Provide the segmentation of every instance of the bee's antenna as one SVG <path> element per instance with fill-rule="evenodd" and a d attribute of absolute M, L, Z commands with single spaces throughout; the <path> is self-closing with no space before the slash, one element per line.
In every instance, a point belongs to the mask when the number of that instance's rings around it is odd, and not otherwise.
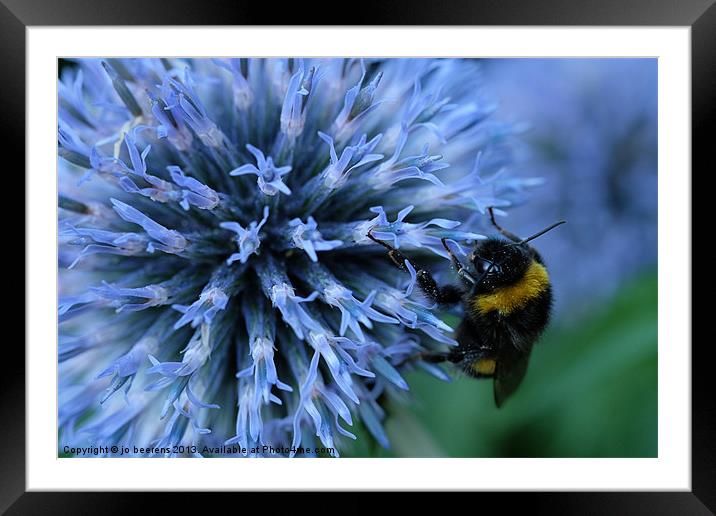
<path fill-rule="evenodd" d="M 564 224 L 567 222 L 565 220 L 561 220 L 540 231 L 539 232 L 516 243 L 515 245 L 522 245 L 541 236 L 562 224 Z"/>

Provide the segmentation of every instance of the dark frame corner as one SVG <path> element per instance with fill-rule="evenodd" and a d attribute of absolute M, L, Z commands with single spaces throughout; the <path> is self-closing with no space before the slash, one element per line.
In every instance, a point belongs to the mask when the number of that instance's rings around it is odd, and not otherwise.
<path fill-rule="evenodd" d="M 716 167 L 711 138 L 715 123 L 714 94 L 716 90 L 716 7 L 713 0 L 606 0 L 600 2 L 553 0 L 529 3 L 518 0 L 455 0 L 449 5 L 426 1 L 395 0 L 370 6 L 363 3 L 349 19 L 355 24 L 392 25 L 639 25 L 690 26 L 692 30 L 692 128 L 693 169 L 701 168 L 704 174 L 713 173 Z M 36 25 L 159 25 L 334 24 L 336 20 L 319 21 L 301 4 L 274 9 L 254 3 L 218 0 L 209 7 L 193 0 L 175 0 L 170 7 L 158 2 L 96 0 L 90 3 L 78 0 L 0 0 L 0 66 L 3 76 L 0 104 L 4 148 L 25 149 L 25 97 L 25 28 Z M 714 444 L 716 403 L 711 372 L 713 361 L 712 340 L 708 338 L 692 346 L 692 492 L 612 493 L 534 493 L 514 495 L 496 494 L 480 495 L 484 501 L 494 501 L 501 510 L 516 505 L 530 508 L 530 512 L 556 514 L 716 514 L 716 448 Z M 0 389 L 2 421 L 0 471 L 0 512 L 8 510 L 7 514 L 93 513 L 96 508 L 104 512 L 126 512 L 144 506 L 137 493 L 119 494 L 25 493 L 25 355 L 22 347 L 8 340 L 5 347 Z M 164 511 L 185 501 L 178 492 L 159 495 Z M 25 292 L 18 274 L 9 277 L 11 292 Z M 24 170 L 24 152 L 11 152 L 20 159 L 13 170 Z M 13 188 L 14 195 L 25 194 L 24 181 L 18 181 L 19 190 Z M 703 226 L 703 220 L 693 211 L 694 225 Z"/>

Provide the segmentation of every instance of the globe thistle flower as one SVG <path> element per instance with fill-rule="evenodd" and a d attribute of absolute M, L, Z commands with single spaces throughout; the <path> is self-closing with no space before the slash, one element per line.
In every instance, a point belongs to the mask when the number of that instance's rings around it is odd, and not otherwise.
<path fill-rule="evenodd" d="M 415 274 L 397 273 L 366 235 L 369 230 L 427 264 L 449 265 L 440 238 L 468 247 L 480 237 L 486 206 L 506 207 L 522 200 L 531 181 L 510 174 L 510 141 L 516 129 L 492 117 L 494 106 L 482 97 L 478 65 L 470 60 L 400 59 L 375 60 L 341 59 L 80 59 L 64 69 L 59 84 L 59 425 L 61 443 L 128 446 L 127 455 L 185 456 L 338 455 L 355 437 L 350 428 L 360 420 L 377 442 L 387 447 L 384 400 L 410 388 L 403 373 L 416 367 L 445 380 L 444 370 L 418 360 L 418 352 L 456 344 L 440 312 L 415 289 Z"/>

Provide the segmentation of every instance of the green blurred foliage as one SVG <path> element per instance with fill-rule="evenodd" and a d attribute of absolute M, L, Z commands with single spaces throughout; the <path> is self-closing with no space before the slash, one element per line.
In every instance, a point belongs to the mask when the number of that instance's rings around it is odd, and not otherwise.
<path fill-rule="evenodd" d="M 391 402 L 386 428 L 392 443 L 392 450 L 384 450 L 367 438 L 363 429 L 358 428 L 359 437 L 354 448 L 346 456 L 367 457 L 657 457 L 657 280 L 654 272 L 642 276 L 622 288 L 615 297 L 594 306 L 592 315 L 577 322 L 569 320 L 568 314 L 558 314 L 555 322 L 534 349 L 527 376 L 520 388 L 500 410 L 494 406 L 491 381 L 478 381 L 465 377 L 456 377 L 452 383 L 441 382 L 421 373 L 414 373 L 408 379 L 411 386 L 412 403 Z"/>

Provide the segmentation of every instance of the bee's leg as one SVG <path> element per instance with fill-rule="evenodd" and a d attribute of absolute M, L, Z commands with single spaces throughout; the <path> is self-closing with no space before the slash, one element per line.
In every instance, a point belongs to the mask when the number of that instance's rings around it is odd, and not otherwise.
<path fill-rule="evenodd" d="M 441 363 L 447 361 L 449 357 L 449 353 L 443 352 L 426 352 L 419 355 L 418 354 L 418 358 L 428 363 Z"/>
<path fill-rule="evenodd" d="M 441 363 L 445 362 L 458 363 L 464 359 L 464 351 L 459 348 L 453 348 L 446 352 L 429 351 L 416 354 L 411 360 L 419 359 L 427 363 Z"/>
<path fill-rule="evenodd" d="M 400 270 L 407 271 L 406 262 L 408 262 L 412 265 L 416 272 L 418 287 L 431 299 L 440 304 L 455 304 L 461 301 L 464 294 L 463 290 L 453 285 L 447 285 L 442 287 L 438 286 L 430 272 L 420 266 L 415 264 L 403 255 L 400 251 L 389 244 L 374 237 L 371 230 L 367 234 L 368 238 L 388 249 L 388 253 L 391 260 Z"/>
<path fill-rule="evenodd" d="M 462 280 L 465 285 L 468 289 L 477 282 L 475 279 L 467 270 L 455 255 L 452 251 L 447 244 L 446 238 L 441 238 L 441 243 L 448 253 L 451 259 L 452 263 L 455 268 L 457 274 Z"/>
<path fill-rule="evenodd" d="M 491 222 L 499 232 L 509 239 L 516 243 L 522 240 L 514 234 L 498 225 L 495 218 L 492 206 L 488 210 Z"/>
<path fill-rule="evenodd" d="M 403 271 L 408 271 L 405 265 L 405 261 L 410 261 L 397 249 L 392 246 L 386 242 L 375 238 L 372 234 L 372 229 L 368 231 L 366 236 L 371 240 L 386 248 L 388 252 L 389 257 L 396 267 Z M 416 271 L 418 270 L 416 267 Z"/>

